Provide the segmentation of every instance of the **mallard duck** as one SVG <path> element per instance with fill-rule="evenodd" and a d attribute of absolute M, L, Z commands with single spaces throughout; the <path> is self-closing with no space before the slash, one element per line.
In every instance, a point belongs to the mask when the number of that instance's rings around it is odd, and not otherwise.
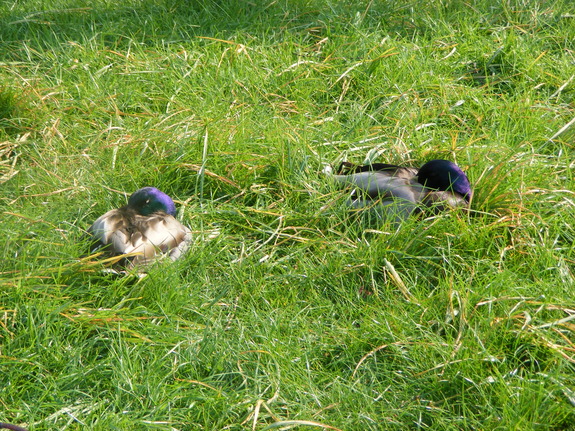
<path fill-rule="evenodd" d="M 353 208 L 362 208 L 378 204 L 384 207 L 386 213 L 391 215 L 399 221 L 409 217 L 412 213 L 428 208 L 436 212 L 442 211 L 448 208 L 469 207 L 472 191 L 468 178 L 462 170 L 453 162 L 446 160 L 431 160 L 423 165 L 420 169 L 380 163 L 376 163 L 369 165 L 355 165 L 345 162 L 340 166 L 338 174 L 333 176 L 338 183 L 356 187 L 352 193 L 349 203 Z"/>
<path fill-rule="evenodd" d="M 127 205 L 110 211 L 99 217 L 88 230 L 96 242 L 93 250 L 102 249 L 113 256 L 131 254 L 119 262 L 123 266 L 131 267 L 150 263 L 163 255 L 167 255 L 173 260 L 180 258 L 188 248 L 191 240 L 191 231 L 176 219 L 176 210 L 174 202 L 168 195 L 153 187 L 146 187 L 138 190 L 129 197 Z"/>

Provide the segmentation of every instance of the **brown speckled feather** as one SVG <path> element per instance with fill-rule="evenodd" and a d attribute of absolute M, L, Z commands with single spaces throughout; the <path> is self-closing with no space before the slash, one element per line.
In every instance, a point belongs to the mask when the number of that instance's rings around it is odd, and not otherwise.
<path fill-rule="evenodd" d="M 187 249 L 191 240 L 191 231 L 172 216 L 161 211 L 148 216 L 144 216 L 127 207 L 112 210 L 99 217 L 88 230 L 98 241 L 97 247 L 102 247 L 112 255 L 135 254 L 134 256 L 127 258 L 130 266 L 150 263 L 162 255 L 167 255 L 173 260 L 178 259 Z"/>

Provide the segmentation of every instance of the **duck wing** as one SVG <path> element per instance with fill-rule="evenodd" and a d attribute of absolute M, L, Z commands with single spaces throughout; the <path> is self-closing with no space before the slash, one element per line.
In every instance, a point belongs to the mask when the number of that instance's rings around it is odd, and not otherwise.
<path fill-rule="evenodd" d="M 428 188 L 418 182 L 418 175 L 419 169 L 394 165 L 379 163 L 368 165 L 355 165 L 344 161 L 338 169 L 339 174 L 332 177 L 341 185 L 354 187 L 349 200 L 349 205 L 357 209 L 369 207 L 374 207 L 398 221 L 405 219 L 415 212 L 419 212 L 425 206 L 437 213 L 451 208 L 468 207 L 469 203 L 461 194 L 451 191 L 445 191 Z"/>
<path fill-rule="evenodd" d="M 135 212 L 127 210 L 124 208 L 109 211 L 100 217 L 88 228 L 88 232 L 95 239 L 95 243 L 92 249 L 93 251 L 100 248 L 105 247 L 108 251 L 114 255 L 121 254 L 126 254 L 130 243 L 130 227 L 135 216 Z"/>
<path fill-rule="evenodd" d="M 397 165 L 381 163 L 375 163 L 367 165 L 358 165 L 353 163 L 347 162 L 342 162 L 339 167 L 337 171 L 338 174 L 350 174 L 362 172 L 376 171 L 387 172 L 392 175 L 398 170 L 406 169 Z"/>
<path fill-rule="evenodd" d="M 417 169 L 413 168 L 399 167 L 391 165 L 386 165 L 384 170 L 364 170 L 346 175 L 334 175 L 334 179 L 340 184 L 354 187 L 350 197 L 349 205 L 357 209 L 376 205 L 388 217 L 399 221 L 406 219 L 417 209 L 418 205 L 427 193 L 427 189 L 416 181 Z"/>
<path fill-rule="evenodd" d="M 186 252 L 189 247 L 192 237 L 190 229 L 183 225 L 171 215 L 162 212 L 147 216 L 136 215 L 135 223 L 137 231 L 132 235 L 131 240 L 134 248 L 134 252 L 142 252 L 145 260 L 148 261 L 153 259 L 159 254 L 167 254 L 173 261 L 179 258 Z"/>
<path fill-rule="evenodd" d="M 413 202 L 419 202 L 424 195 L 425 188 L 416 181 L 417 169 L 400 167 L 394 167 L 394 169 L 373 171 L 362 171 L 346 175 L 333 175 L 334 179 L 341 184 L 354 187 L 372 199 L 398 198 L 407 200 Z"/>

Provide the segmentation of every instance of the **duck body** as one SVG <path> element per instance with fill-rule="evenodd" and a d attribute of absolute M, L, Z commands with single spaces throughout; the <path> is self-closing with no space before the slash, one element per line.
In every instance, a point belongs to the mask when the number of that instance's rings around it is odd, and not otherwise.
<path fill-rule="evenodd" d="M 472 192 L 467 176 L 455 163 L 445 160 L 433 160 L 423 165 L 420 169 L 380 163 L 368 165 L 355 165 L 348 163 L 343 163 L 339 170 L 339 174 L 332 177 L 340 184 L 354 187 L 349 202 L 350 206 L 357 209 L 376 205 L 384 208 L 385 212 L 392 216 L 399 221 L 408 217 L 413 213 L 428 209 L 438 212 L 451 208 L 468 207 Z"/>
<path fill-rule="evenodd" d="M 92 250 L 101 249 L 113 256 L 130 255 L 120 261 L 120 265 L 129 267 L 148 264 L 163 256 L 167 256 L 173 260 L 180 258 L 187 250 L 191 241 L 191 230 L 177 221 L 175 206 L 171 198 L 156 188 L 150 187 L 145 187 L 133 193 L 130 197 L 126 206 L 109 211 L 98 218 L 88 230 L 96 242 Z"/>

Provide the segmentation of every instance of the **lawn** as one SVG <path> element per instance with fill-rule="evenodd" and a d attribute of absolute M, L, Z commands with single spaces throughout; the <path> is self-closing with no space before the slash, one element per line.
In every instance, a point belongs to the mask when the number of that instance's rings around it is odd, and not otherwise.
<path fill-rule="evenodd" d="M 65 1 L 11 0 L 0 2 L 0 420 L 39 430 L 498 430 L 572 430 L 575 426 L 575 16 L 571 0 L 355 0 L 187 0 Z M 321 173 L 326 165 L 367 160 L 418 166 L 435 157 L 453 160 L 468 173 L 474 192 L 471 211 L 410 219 L 399 226 L 346 209 L 347 195 Z M 127 195 L 143 186 L 157 186 L 175 199 L 181 221 L 195 233 L 191 252 L 178 262 L 155 264 L 144 278 L 103 272 L 101 258 L 89 254 L 85 229 L 102 213 L 125 204 Z"/>

